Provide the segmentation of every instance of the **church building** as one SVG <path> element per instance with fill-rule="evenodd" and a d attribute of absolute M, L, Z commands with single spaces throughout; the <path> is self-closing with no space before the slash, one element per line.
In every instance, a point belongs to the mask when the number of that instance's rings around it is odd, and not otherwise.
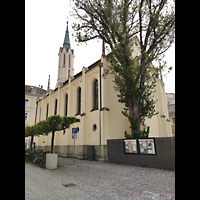
<path fill-rule="evenodd" d="M 73 157 L 73 151 L 74 139 L 72 139 L 72 128 L 77 128 L 78 132 L 75 144 L 76 146 L 76 158 L 85 159 L 87 155 L 87 145 L 94 145 L 96 160 L 100 158 L 106 161 L 107 157 L 107 139 L 123 139 L 125 130 L 130 134 L 130 125 L 128 119 L 121 113 L 125 105 L 118 102 L 117 92 L 114 89 L 113 77 L 109 74 L 104 78 L 101 77 L 103 71 L 109 64 L 103 51 L 100 59 L 93 63 L 87 67 L 83 67 L 81 71 L 74 75 L 74 51 L 71 47 L 69 38 L 68 21 L 63 45 L 59 50 L 58 75 L 56 87 L 54 91 L 47 89 L 48 92 L 45 97 L 37 101 L 36 122 L 44 120 L 49 116 L 57 114 L 61 116 L 74 116 L 80 119 L 80 122 L 71 125 L 70 128 L 63 131 L 56 132 L 54 140 L 54 152 L 58 153 L 60 156 Z M 146 120 L 148 126 L 150 126 L 150 132 L 149 137 L 171 137 L 172 133 L 171 128 L 166 101 L 164 84 L 161 79 L 157 79 L 156 86 L 156 91 L 154 98 L 159 100 L 156 103 L 156 109 L 160 113 L 152 118 Z M 51 145 L 51 133 L 46 136 L 45 135 L 35 136 L 34 139 L 36 149 L 42 149 L 45 151 L 50 151 Z M 133 40 L 134 53 L 133 58 L 140 54 L 140 45 L 136 36 Z M 99 67 L 99 63 L 103 63 L 103 68 Z"/>

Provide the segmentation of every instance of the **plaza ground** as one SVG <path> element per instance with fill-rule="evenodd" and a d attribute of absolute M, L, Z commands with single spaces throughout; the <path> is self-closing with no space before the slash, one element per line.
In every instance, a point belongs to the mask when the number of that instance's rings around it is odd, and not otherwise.
<path fill-rule="evenodd" d="M 42 169 L 31 164 L 25 164 L 25 199 L 30 200 L 34 199 L 41 200 L 47 199 L 72 200 L 95 200 L 99 199 L 104 200 L 117 199 L 122 200 L 131 199 L 151 200 L 149 199 L 160 200 L 175 199 L 175 172 L 166 170 L 139 167 L 119 164 L 105 163 L 100 163 L 95 161 L 81 160 L 75 159 L 75 167 L 73 164 L 73 158 L 64 158 L 58 157 L 58 168 L 55 170 Z M 69 187 L 63 186 L 71 183 L 73 184 Z"/>

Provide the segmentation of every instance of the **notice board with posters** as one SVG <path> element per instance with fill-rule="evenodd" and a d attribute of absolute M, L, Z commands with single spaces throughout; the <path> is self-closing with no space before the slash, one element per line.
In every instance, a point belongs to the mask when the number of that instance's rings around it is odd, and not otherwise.
<path fill-rule="evenodd" d="M 146 138 L 144 139 L 138 139 L 139 143 L 139 146 L 140 154 L 156 154 L 155 145 L 155 139 L 153 138 Z"/>
<path fill-rule="evenodd" d="M 124 148 L 125 146 L 124 152 L 127 153 L 137 153 L 137 140 L 135 139 L 126 139 L 128 140 L 124 140 L 124 146 L 125 144 Z"/>
<path fill-rule="evenodd" d="M 124 153 L 127 154 L 142 154 L 155 155 L 156 153 L 155 142 L 155 138 L 145 138 L 143 139 L 124 139 Z"/>

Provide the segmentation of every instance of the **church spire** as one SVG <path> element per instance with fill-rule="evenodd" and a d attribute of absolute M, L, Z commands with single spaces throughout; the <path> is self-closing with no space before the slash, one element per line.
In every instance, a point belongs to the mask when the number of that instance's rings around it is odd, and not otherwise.
<path fill-rule="evenodd" d="M 68 20 L 67 22 L 67 26 L 64 40 L 63 47 L 65 47 L 66 51 L 67 49 L 67 52 L 70 47 L 69 33 L 68 28 Z"/>

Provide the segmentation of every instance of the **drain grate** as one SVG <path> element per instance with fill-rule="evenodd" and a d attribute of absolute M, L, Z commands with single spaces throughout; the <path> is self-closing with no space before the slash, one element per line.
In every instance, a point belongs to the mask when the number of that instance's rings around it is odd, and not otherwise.
<path fill-rule="evenodd" d="M 76 184 L 70 183 L 68 184 L 62 184 L 63 186 L 68 187 L 76 186 Z"/>

